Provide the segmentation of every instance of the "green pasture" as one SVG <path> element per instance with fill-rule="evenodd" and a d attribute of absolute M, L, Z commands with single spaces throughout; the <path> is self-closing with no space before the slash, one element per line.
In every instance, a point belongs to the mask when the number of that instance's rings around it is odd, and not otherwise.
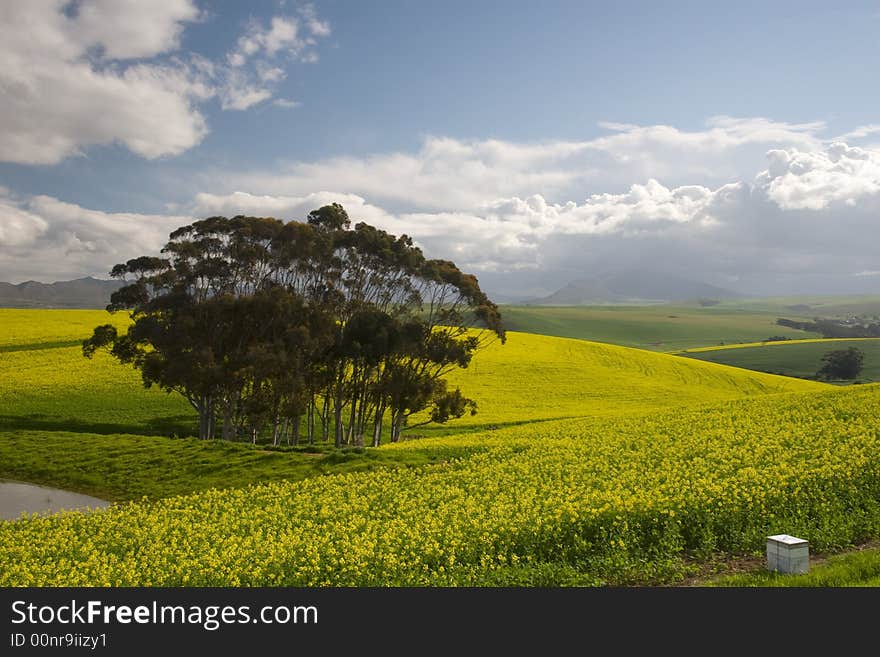
<path fill-rule="evenodd" d="M 794 377 L 812 377 L 822 365 L 822 356 L 830 351 L 856 347 L 864 353 L 864 364 L 862 372 L 856 380 L 864 382 L 880 381 L 880 338 L 855 340 L 835 339 L 800 343 L 772 342 L 765 345 L 726 349 L 710 350 L 702 350 L 681 355 L 695 359 L 757 371 L 774 373 Z"/>
<path fill-rule="evenodd" d="M 781 316 L 795 319 L 807 317 L 797 313 L 780 314 L 769 310 L 747 310 L 734 306 L 715 306 L 709 307 L 666 305 L 647 306 L 555 306 L 503 306 L 501 310 L 506 325 L 510 330 L 616 344 L 661 352 L 671 352 L 696 347 L 736 343 L 759 342 L 775 335 L 796 338 L 822 337 L 817 334 L 776 325 L 776 319 Z"/>

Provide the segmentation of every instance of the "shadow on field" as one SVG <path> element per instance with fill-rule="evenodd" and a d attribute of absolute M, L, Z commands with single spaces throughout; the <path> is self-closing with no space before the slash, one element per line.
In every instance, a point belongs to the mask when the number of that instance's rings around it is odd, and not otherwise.
<path fill-rule="evenodd" d="M 92 422 L 76 418 L 64 418 L 39 414 L 22 416 L 10 415 L 0 415 L 0 430 L 8 431 L 23 430 L 62 431 L 78 433 L 155 435 L 170 436 L 189 436 L 198 435 L 198 428 L 193 415 L 164 416 L 141 420 L 131 424 L 100 422 Z"/>
<path fill-rule="evenodd" d="M 68 340 L 66 341 L 60 341 L 24 344 L 0 345 L 0 353 L 9 353 L 23 351 L 42 350 L 80 346 L 82 345 L 83 340 Z"/>
<path fill-rule="evenodd" d="M 198 424 L 195 415 L 184 414 L 141 419 L 131 423 L 91 421 L 83 418 L 64 417 L 42 414 L 12 415 L 0 415 L 0 431 L 33 431 L 87 433 L 107 435 L 114 434 L 127 434 L 172 437 L 198 437 Z M 525 425 L 536 425 L 541 423 L 567 419 L 573 419 L 584 416 L 565 416 L 559 417 L 468 425 L 461 426 L 451 422 L 445 425 L 425 427 L 421 427 L 412 432 L 404 431 L 401 437 L 402 442 L 417 441 L 424 439 L 451 436 L 462 436 L 478 433 L 489 433 L 510 427 Z M 383 445 L 388 445 L 387 430 L 383 436 Z"/>
<path fill-rule="evenodd" d="M 401 442 L 430 438 L 449 436 L 456 436 L 477 433 L 490 432 L 511 427 L 526 425 L 532 425 L 561 420 L 582 418 L 586 420 L 589 416 L 579 415 L 563 416 L 510 421 L 479 424 L 457 425 L 452 421 L 445 425 L 433 425 L 421 428 L 422 432 L 417 431 L 410 433 L 405 429 L 401 436 Z"/>

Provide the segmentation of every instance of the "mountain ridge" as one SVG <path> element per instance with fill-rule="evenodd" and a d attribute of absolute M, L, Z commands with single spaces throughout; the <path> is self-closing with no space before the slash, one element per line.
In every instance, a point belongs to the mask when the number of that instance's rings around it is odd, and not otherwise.
<path fill-rule="evenodd" d="M 58 308 L 103 309 L 109 304 L 111 294 L 125 283 L 121 281 L 99 279 L 89 276 L 76 279 L 46 283 L 30 280 L 15 284 L 0 281 L 0 307 L 11 308 Z"/>
<path fill-rule="evenodd" d="M 706 298 L 711 299 L 738 298 L 744 296 L 739 293 L 706 283 L 676 276 L 643 270 L 633 270 L 610 274 L 594 278 L 574 280 L 547 296 L 527 301 L 525 305 L 597 305 L 613 303 L 643 303 L 680 301 Z"/>

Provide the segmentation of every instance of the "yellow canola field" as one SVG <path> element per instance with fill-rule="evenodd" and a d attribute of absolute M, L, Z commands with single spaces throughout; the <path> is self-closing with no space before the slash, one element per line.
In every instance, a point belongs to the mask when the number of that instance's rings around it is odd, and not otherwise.
<path fill-rule="evenodd" d="M 725 403 L 713 408 L 587 421 L 567 420 L 510 428 L 486 434 L 426 440 L 422 449 L 440 448 L 455 441 L 473 441 L 487 448 L 480 453 L 440 465 L 332 476 L 233 490 L 218 490 L 151 503 L 133 503 L 88 515 L 77 513 L 0 524 L 0 586 L 259 585 L 311 586 L 366 585 L 605 584 L 671 580 L 682 574 L 680 556 L 717 551 L 759 553 L 768 534 L 787 533 L 807 538 L 817 551 L 880 535 L 880 385 L 812 394 L 777 395 Z M 415 442 L 395 449 L 419 449 Z"/>
<path fill-rule="evenodd" d="M 787 392 L 808 392 L 829 389 L 826 384 L 744 370 L 691 359 L 608 344 L 509 331 L 506 345 L 496 342 L 477 354 L 468 369 L 455 371 L 449 375 L 450 386 L 460 385 L 463 393 L 478 401 L 477 416 L 456 421 L 456 426 L 540 420 L 568 417 L 613 415 L 679 406 L 711 403 L 750 396 Z"/>
<path fill-rule="evenodd" d="M 0 308 L 0 351 L 14 347 L 33 347 L 63 343 L 81 342 L 92 335 L 93 328 L 102 324 L 112 324 L 121 329 L 129 325 L 130 321 L 126 313 L 111 313 L 101 310 L 55 309 L 10 309 Z"/>
<path fill-rule="evenodd" d="M 506 345 L 496 342 L 476 354 L 468 369 L 453 371 L 448 377 L 452 389 L 459 384 L 465 394 L 478 402 L 478 414 L 451 421 L 445 429 L 456 430 L 571 417 L 616 415 L 678 406 L 710 403 L 770 393 L 826 390 L 826 385 L 613 345 L 510 331 Z M 0 310 L 0 380 L 7 384 L 0 388 L 0 405 L 9 410 L 13 425 L 41 428 L 93 430 L 97 425 L 120 432 L 153 432 L 150 427 L 171 425 L 178 434 L 189 416 L 195 431 L 195 414 L 179 395 L 143 389 L 139 373 L 101 352 L 91 360 L 83 358 L 79 344 L 97 325 L 110 322 L 124 329 L 128 322 L 126 314 L 87 310 Z M 436 431 L 436 427 L 416 428 L 409 433 L 421 435 Z M 14 348 L 4 353 L 2 344 Z"/>

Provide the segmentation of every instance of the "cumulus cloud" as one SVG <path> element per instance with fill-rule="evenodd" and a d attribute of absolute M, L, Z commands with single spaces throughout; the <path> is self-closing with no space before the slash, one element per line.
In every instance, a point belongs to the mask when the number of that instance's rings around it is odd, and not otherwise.
<path fill-rule="evenodd" d="M 74 6 L 75 16 L 71 21 L 71 27 L 83 44 L 98 46 L 105 58 L 118 60 L 150 57 L 169 51 L 177 49 L 184 29 L 184 23 L 195 21 L 200 15 L 192 0 L 163 0 L 147 3 L 137 0 L 82 0 Z"/>
<path fill-rule="evenodd" d="M 841 142 L 834 142 L 821 152 L 804 152 L 793 149 L 781 150 L 771 150 L 768 154 L 769 168 L 758 177 L 758 183 L 766 192 L 769 198 L 785 209 L 808 209 L 819 210 L 835 204 L 854 206 L 861 200 L 876 199 L 880 189 L 880 153 L 856 147 L 851 147 Z"/>
<path fill-rule="evenodd" d="M 31 245 L 42 235 L 48 231 L 49 225 L 47 221 L 37 214 L 30 212 L 25 208 L 20 207 L 9 199 L 0 197 L 0 234 L 0 244 L 5 248 L 18 247 L 24 245 Z"/>
<path fill-rule="evenodd" d="M 109 66 L 110 61 L 149 57 L 176 48 L 183 25 L 198 15 L 191 0 L 163 0 L 147 12 L 144 3 L 87 1 L 76 5 L 76 15 L 65 15 L 65 1 L 34 2 L 11 0 L 0 5 L 0 57 L 4 62 L 0 76 L 0 159 L 23 164 L 54 164 L 92 144 L 107 144 L 118 141 L 139 155 L 150 158 L 181 153 L 199 142 L 207 132 L 206 122 L 194 103 L 211 94 L 186 65 L 137 63 L 124 67 Z M 107 11 L 107 23 L 98 19 Z"/>
<path fill-rule="evenodd" d="M 78 278 L 88 274 L 105 279 L 114 264 L 147 253 L 157 253 L 173 229 L 192 220 L 186 216 L 170 216 L 127 213 L 109 213 L 88 209 L 47 196 L 36 196 L 22 200 L 3 192 L 0 200 L 0 279 L 11 282 L 33 279 L 48 281 Z"/>
<path fill-rule="evenodd" d="M 760 118 L 714 117 L 703 130 L 687 131 L 664 125 L 641 126 L 612 123 L 601 124 L 612 133 L 585 141 L 553 141 L 523 144 L 500 140 L 464 140 L 445 137 L 426 137 L 416 152 L 379 153 L 360 157 L 338 157 L 310 162 L 290 162 L 273 171 L 217 172 L 216 177 L 228 188 L 246 189 L 259 194 L 306 194 L 317 189 L 333 188 L 359 194 L 400 211 L 433 210 L 470 210 L 494 198 L 527 197 L 537 193 L 556 203 L 597 193 L 622 193 L 634 183 L 656 178 L 673 187 L 696 184 L 717 186 L 753 177 L 756 164 L 768 149 L 789 147 L 811 152 L 824 146 L 819 134 L 825 126 L 819 122 L 792 124 Z"/>
<path fill-rule="evenodd" d="M 496 289 L 520 297 L 525 289 L 558 287 L 569 281 L 623 268 L 649 267 L 755 294 L 769 293 L 854 291 L 874 289 L 880 260 L 875 247 L 880 196 L 880 151 L 819 139 L 820 124 L 791 124 L 715 118 L 701 134 L 614 124 L 613 133 L 590 141 L 520 144 L 496 140 L 470 141 L 428 137 L 417 152 L 380 154 L 362 158 L 339 158 L 290 165 L 282 176 L 219 173 L 172 216 L 108 214 L 45 197 L 19 199 L 0 189 L 0 278 L 22 278 L 21 271 L 59 271 L 59 263 L 72 272 L 101 274 L 116 262 L 159 249 L 172 229 L 197 217 L 243 214 L 301 220 L 313 209 L 334 201 L 343 204 L 354 221 L 365 221 L 395 234 L 410 234 L 429 257 L 451 258 Z M 680 152 L 688 167 L 729 155 L 743 158 L 755 148 L 762 150 L 730 180 L 673 171 L 675 175 L 638 178 L 639 166 L 627 167 L 625 154 L 645 147 L 642 157 L 665 161 L 672 167 Z M 629 178 L 626 186 L 613 182 Z"/>
<path fill-rule="evenodd" d="M 502 272 L 540 279 L 556 271 L 562 278 L 583 277 L 614 268 L 649 265 L 721 284 L 729 282 L 751 293 L 787 291 L 786 285 L 819 284 L 809 276 L 852 278 L 860 272 L 875 271 L 880 264 L 871 236 L 877 233 L 876 205 L 880 197 L 879 152 L 836 144 L 824 145 L 807 138 L 804 143 L 819 150 L 771 149 L 765 153 L 764 170 L 756 160 L 751 174 L 738 181 L 717 185 L 695 184 L 672 186 L 652 178 L 617 193 L 594 193 L 579 201 L 552 202 L 542 194 L 495 196 L 500 186 L 487 185 L 481 194 L 473 187 L 467 196 L 446 196 L 448 209 L 432 210 L 433 200 L 416 210 L 394 210 L 380 200 L 389 196 L 367 188 L 364 194 L 323 192 L 318 195 L 287 196 L 238 192 L 230 194 L 199 194 L 195 208 L 197 213 L 216 210 L 226 214 L 262 214 L 296 219 L 324 202 L 339 201 L 356 217 L 393 232 L 411 234 L 431 257 L 447 257 L 481 273 Z M 540 160 L 552 167 L 572 150 L 570 143 L 527 146 L 490 142 L 473 145 L 449 139 L 424 145 L 425 161 L 442 152 L 444 162 L 465 162 L 478 150 L 482 160 L 510 170 L 519 167 L 534 178 L 547 174 L 533 163 Z M 356 188 L 367 167 L 355 175 L 340 168 L 337 190 Z M 435 173 L 449 186 L 455 166 L 434 166 Z M 412 177 L 426 176 L 424 188 L 440 184 L 424 165 Z M 418 157 L 399 155 L 398 173 L 414 166 Z M 379 165 L 372 170 L 380 178 L 386 174 Z M 419 204 L 418 194 L 407 199 Z M 383 160 L 388 167 L 396 158 Z"/>
<path fill-rule="evenodd" d="M 386 213 L 378 207 L 369 205 L 362 197 L 352 194 L 328 192 L 316 192 L 303 196 L 280 196 L 256 195 L 239 191 L 224 195 L 201 193 L 196 194 L 191 210 L 194 216 L 233 216 L 237 215 L 266 216 L 287 220 L 294 219 L 303 219 L 310 211 L 335 202 L 342 204 L 354 219 L 372 221 Z"/>
<path fill-rule="evenodd" d="M 726 206 L 736 185 L 723 187 L 714 191 L 698 186 L 670 189 L 652 179 L 646 185 L 634 185 L 626 193 L 594 195 L 581 204 L 570 202 L 559 204 L 548 203 L 541 195 L 501 199 L 466 212 L 427 212 L 391 213 L 357 195 L 331 192 L 319 192 L 300 197 L 255 195 L 240 191 L 225 195 L 201 193 L 196 196 L 193 213 L 200 216 L 219 214 L 229 216 L 243 214 L 293 219 L 302 218 L 311 210 L 332 202 L 342 203 L 354 221 L 362 220 L 397 234 L 405 233 L 414 237 L 431 257 L 450 257 L 466 266 L 479 269 L 533 269 L 541 265 L 541 244 L 552 235 L 591 236 L 614 234 L 628 236 L 666 233 L 674 225 L 689 224 L 693 231 L 709 230 L 718 224 L 712 213 Z"/>
<path fill-rule="evenodd" d="M 145 159 L 177 155 L 200 143 L 209 130 L 200 108 L 203 102 L 218 96 L 223 109 L 242 110 L 271 98 L 293 55 L 302 56 L 312 51 L 323 24 L 316 18 L 273 18 L 267 31 L 245 32 L 257 41 L 252 53 L 239 42 L 245 60 L 240 67 L 178 52 L 184 29 L 201 17 L 194 0 L 157 0 L 147 3 L 130 0 L 85 0 L 72 4 L 65 0 L 5 0 L 0 7 L 0 160 L 22 164 L 55 164 L 91 146 L 119 143 Z M 299 35 L 299 21 L 305 21 L 304 35 Z"/>

